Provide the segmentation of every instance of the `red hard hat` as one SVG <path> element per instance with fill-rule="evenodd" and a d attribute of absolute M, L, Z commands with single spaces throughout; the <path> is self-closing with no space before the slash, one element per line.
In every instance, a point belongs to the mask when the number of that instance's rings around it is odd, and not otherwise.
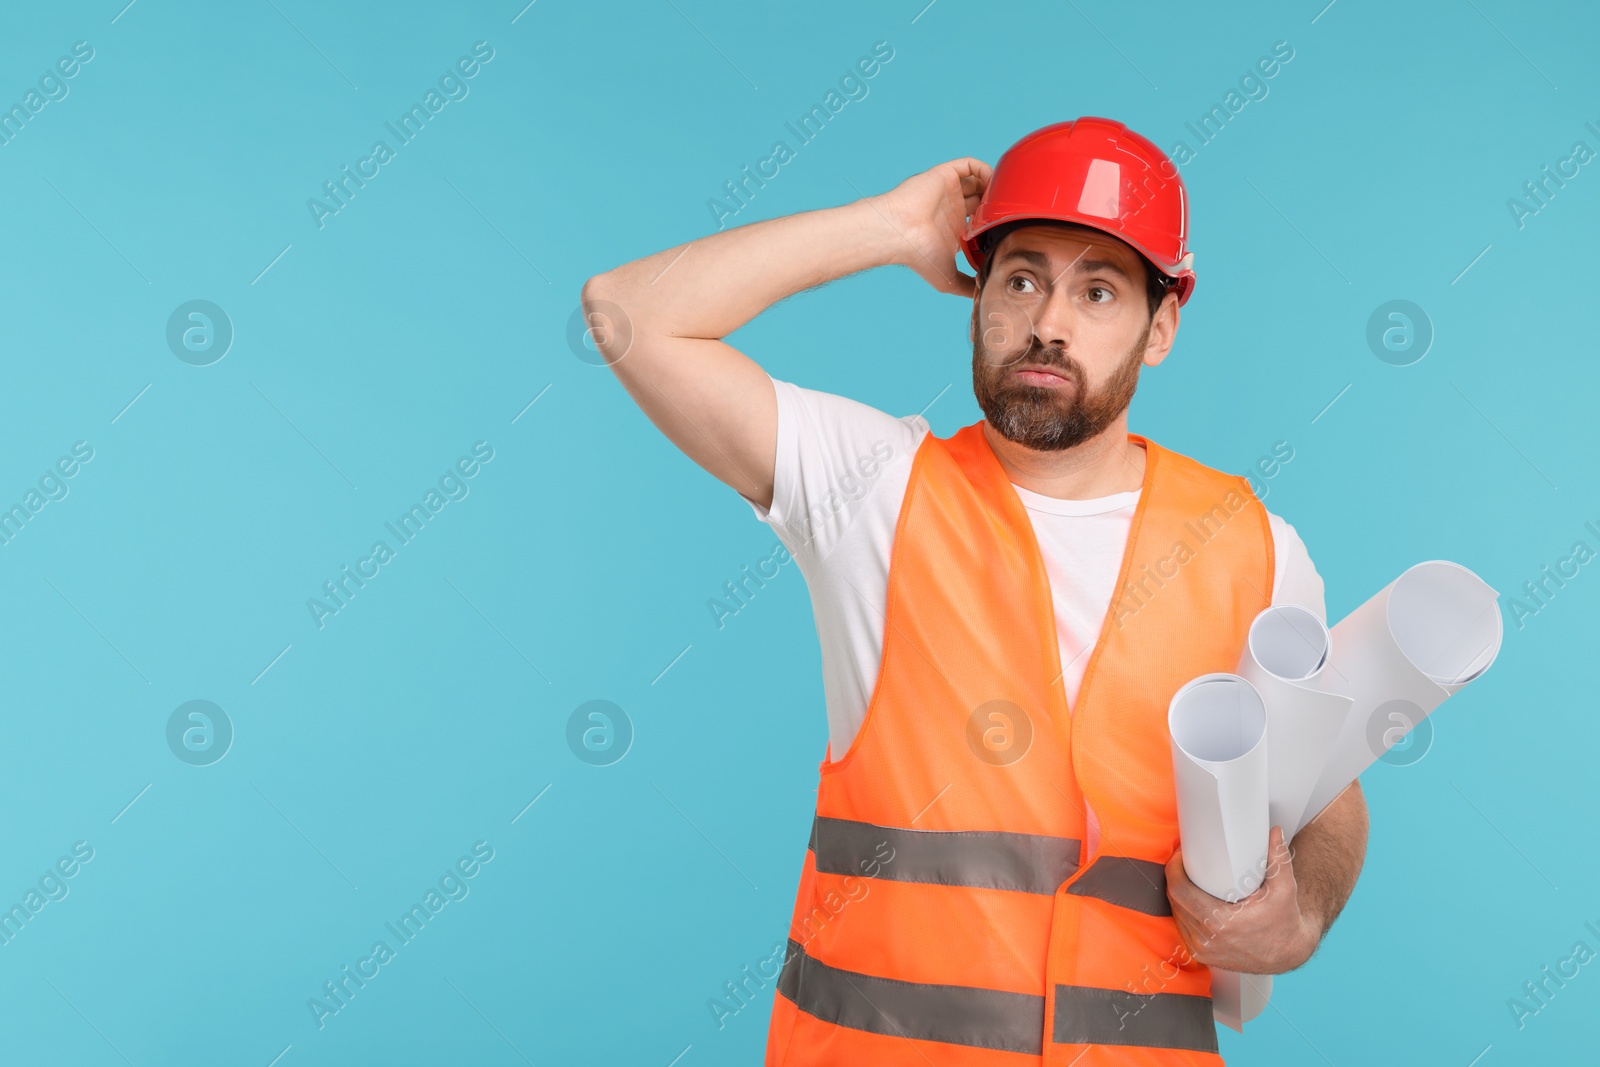
<path fill-rule="evenodd" d="M 1187 249 L 1187 194 L 1176 167 L 1151 141 L 1115 120 L 1087 116 L 1046 126 L 1023 137 L 1000 157 L 984 194 L 960 241 L 972 269 L 980 270 L 985 254 L 978 241 L 981 234 L 1003 224 L 1030 219 L 1060 220 L 1089 226 L 1121 239 L 1143 255 L 1169 278 L 1182 306 L 1194 289 L 1193 253 Z"/>

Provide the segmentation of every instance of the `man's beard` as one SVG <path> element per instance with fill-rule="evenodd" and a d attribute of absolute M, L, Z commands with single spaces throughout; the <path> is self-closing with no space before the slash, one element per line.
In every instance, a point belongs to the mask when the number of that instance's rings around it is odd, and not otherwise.
<path fill-rule="evenodd" d="M 1041 347 L 1034 337 L 1028 350 L 1021 355 L 998 362 L 989 358 L 981 342 L 981 331 L 975 331 L 972 371 L 974 394 L 988 422 L 1006 439 L 1034 450 L 1055 451 L 1069 449 L 1101 433 L 1128 407 L 1134 395 L 1150 330 L 1149 323 L 1110 378 L 1099 390 L 1087 396 L 1083 365 L 1067 357 L 1059 347 Z M 1033 363 L 1057 371 L 1072 381 L 1069 397 L 1062 397 L 1069 387 L 1042 387 L 1007 381 L 1016 367 Z"/>

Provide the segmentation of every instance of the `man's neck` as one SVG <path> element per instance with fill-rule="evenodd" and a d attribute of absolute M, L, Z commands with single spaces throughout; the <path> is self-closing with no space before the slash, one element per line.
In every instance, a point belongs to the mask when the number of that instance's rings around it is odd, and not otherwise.
<path fill-rule="evenodd" d="M 1145 447 L 1128 439 L 1125 414 L 1098 435 L 1068 449 L 1057 451 L 1038 451 L 1008 440 L 985 421 L 982 428 L 989 445 L 1014 484 L 1039 494 L 1062 499 L 1089 499 L 1140 489 L 1143 483 L 1146 459 Z"/>

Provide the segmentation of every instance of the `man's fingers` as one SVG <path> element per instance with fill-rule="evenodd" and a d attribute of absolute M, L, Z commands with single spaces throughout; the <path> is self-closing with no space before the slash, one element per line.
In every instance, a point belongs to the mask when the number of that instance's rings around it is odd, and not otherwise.
<path fill-rule="evenodd" d="M 1284 839 L 1281 827 L 1274 826 L 1269 837 L 1269 863 L 1263 883 L 1256 891 L 1257 895 L 1264 895 L 1268 890 L 1286 889 L 1291 893 L 1297 892 L 1297 884 L 1292 863 L 1292 851 Z"/>
<path fill-rule="evenodd" d="M 965 186 L 967 182 L 975 180 L 986 184 L 992 175 L 992 169 L 989 164 L 974 157 L 962 157 L 948 162 L 946 166 L 953 167 Z"/>
<path fill-rule="evenodd" d="M 970 299 L 977 294 L 975 278 L 956 269 L 952 277 L 942 291 L 958 296 Z"/>
<path fill-rule="evenodd" d="M 1272 881 L 1286 876 L 1293 881 L 1292 860 L 1292 853 L 1284 837 L 1282 827 L 1274 825 L 1271 829 L 1269 836 L 1269 864 L 1266 880 Z"/>
<path fill-rule="evenodd" d="M 1180 907 L 1173 908 L 1175 922 L 1180 939 L 1191 958 L 1202 963 L 1207 962 L 1208 950 L 1211 938 L 1215 933 L 1204 920 L 1190 915 L 1186 910 Z"/>
<path fill-rule="evenodd" d="M 1177 930 L 1180 940 L 1190 956 L 1197 959 L 1204 947 L 1203 940 L 1199 939 L 1189 923 L 1180 916 L 1175 915 Z"/>
<path fill-rule="evenodd" d="M 1213 902 L 1219 899 L 1212 896 L 1196 884 L 1188 875 L 1182 859 L 1181 848 L 1176 850 L 1165 866 L 1169 897 L 1175 893 L 1187 901 L 1197 904 Z"/>
<path fill-rule="evenodd" d="M 1175 915 L 1180 915 L 1187 911 L 1191 911 L 1198 902 L 1196 894 L 1204 894 L 1192 881 L 1187 874 L 1182 861 L 1181 848 L 1170 857 L 1165 866 L 1168 899 L 1172 904 Z"/>
<path fill-rule="evenodd" d="M 962 272 L 952 264 L 942 273 L 932 268 L 932 264 L 927 264 L 928 269 L 917 271 L 937 291 L 970 299 L 976 295 L 976 285 L 975 278 Z"/>
<path fill-rule="evenodd" d="M 1180 847 L 1165 864 L 1168 897 L 1181 938 L 1192 956 L 1204 963 L 1202 956 L 1212 934 L 1206 910 L 1208 906 L 1214 906 L 1215 900 L 1193 883 L 1184 869 Z"/>
<path fill-rule="evenodd" d="M 953 167 L 963 199 L 974 206 L 977 199 L 982 196 L 992 178 L 992 168 L 982 161 L 969 157 L 952 161 L 947 166 Z"/>

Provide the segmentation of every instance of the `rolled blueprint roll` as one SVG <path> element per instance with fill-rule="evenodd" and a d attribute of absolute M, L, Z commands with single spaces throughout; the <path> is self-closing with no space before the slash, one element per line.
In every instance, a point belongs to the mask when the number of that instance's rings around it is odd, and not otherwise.
<path fill-rule="evenodd" d="M 1268 788 L 1267 792 L 1268 824 L 1283 827 L 1286 841 L 1299 821 L 1307 801 L 1326 762 L 1331 745 L 1346 721 L 1352 698 L 1322 691 L 1321 687 L 1330 652 L 1330 633 L 1320 618 L 1303 607 L 1282 604 L 1262 610 L 1251 626 L 1237 672 L 1260 694 L 1266 713 Z M 1238 1031 L 1265 1008 L 1272 989 L 1271 975 L 1249 975 L 1212 968 L 1212 1001 L 1215 1020 Z"/>
<path fill-rule="evenodd" d="M 1168 706 L 1183 860 L 1187 876 L 1205 892 L 1233 903 L 1259 887 L 1267 868 L 1268 826 L 1267 713 L 1260 696 L 1251 683 L 1235 674 L 1216 673 L 1199 676 L 1179 689 Z M 1212 1004 L 1214 1019 L 1237 1030 L 1264 1007 L 1271 988 L 1270 980 L 1212 968 Z"/>
<path fill-rule="evenodd" d="M 1288 604 L 1267 608 L 1253 621 L 1236 675 L 1204 674 L 1179 690 L 1168 709 L 1185 869 L 1195 883 L 1213 895 L 1234 902 L 1258 887 L 1267 867 L 1268 827 L 1279 824 L 1290 841 L 1356 778 L 1443 701 L 1488 669 L 1499 652 L 1503 631 L 1497 593 L 1471 571 L 1448 561 L 1416 563 L 1330 630 L 1314 614 Z M 1271 993 L 1271 978 L 1212 969 L 1213 1017 L 1237 1031 L 1263 1009 Z"/>
<path fill-rule="evenodd" d="M 1211 991 L 1213 1014 L 1216 1021 L 1228 1026 L 1238 1032 L 1242 1032 L 1244 1023 L 1250 1021 L 1262 1011 L 1270 998 L 1273 984 L 1272 975 L 1253 975 L 1212 968 L 1212 982 Z"/>
<path fill-rule="evenodd" d="M 1486 671 L 1498 654 L 1504 633 L 1497 592 L 1471 571 L 1452 562 L 1436 560 L 1415 564 L 1336 625 L 1331 632 L 1331 654 L 1324 681 L 1325 688 L 1350 698 L 1352 702 L 1323 769 L 1290 836 L 1309 823 L 1358 776 L 1449 696 Z"/>
<path fill-rule="evenodd" d="M 1249 682 L 1234 674 L 1212 673 L 1196 677 L 1177 691 L 1168 708 L 1184 869 L 1191 880 L 1207 893 L 1233 903 L 1259 887 L 1266 869 L 1268 837 L 1267 806 L 1268 785 L 1266 715 L 1262 699 Z"/>
<path fill-rule="evenodd" d="M 1307 609 L 1292 604 L 1265 608 L 1252 623 L 1237 673 L 1253 685 L 1261 697 L 1267 716 L 1268 811 L 1269 823 L 1283 828 L 1286 841 L 1301 823 L 1302 814 L 1327 761 L 1332 746 L 1348 718 L 1353 698 L 1324 688 L 1331 647 L 1331 635 L 1321 619 Z"/>

